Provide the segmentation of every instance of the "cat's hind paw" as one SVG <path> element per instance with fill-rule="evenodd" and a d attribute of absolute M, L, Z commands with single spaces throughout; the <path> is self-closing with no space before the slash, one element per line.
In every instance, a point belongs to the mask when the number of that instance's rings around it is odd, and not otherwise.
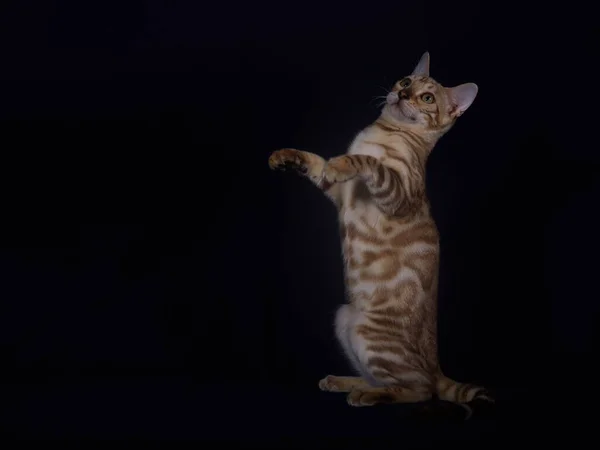
<path fill-rule="evenodd" d="M 359 377 L 345 376 L 339 376 L 329 375 L 319 381 L 319 388 L 324 391 L 331 392 L 350 392 L 354 389 L 358 387 L 369 387 L 368 383 L 363 379 Z"/>

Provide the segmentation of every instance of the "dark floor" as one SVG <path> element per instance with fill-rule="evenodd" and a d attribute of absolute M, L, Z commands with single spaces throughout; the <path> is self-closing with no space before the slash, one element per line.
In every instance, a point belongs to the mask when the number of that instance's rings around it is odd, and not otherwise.
<path fill-rule="evenodd" d="M 224 441 L 265 445 L 270 444 L 287 448 L 323 446 L 343 440 L 345 444 L 359 444 L 371 439 L 396 441 L 401 438 L 403 444 L 397 448 L 420 448 L 451 441 L 492 443 L 503 437 L 497 433 L 510 433 L 522 426 L 520 415 L 516 413 L 507 423 L 499 412 L 515 399 L 500 393 L 499 403 L 492 411 L 485 407 L 468 422 L 460 420 L 461 411 L 446 409 L 442 420 L 439 416 L 416 419 L 414 408 L 396 405 L 354 409 L 347 405 L 343 394 L 323 393 L 317 390 L 267 384 L 202 384 L 184 377 L 137 377 L 128 378 L 54 378 L 42 383 L 13 383 L 4 385 L 4 409 L 3 427 L 9 437 L 21 439 L 164 439 Z"/>

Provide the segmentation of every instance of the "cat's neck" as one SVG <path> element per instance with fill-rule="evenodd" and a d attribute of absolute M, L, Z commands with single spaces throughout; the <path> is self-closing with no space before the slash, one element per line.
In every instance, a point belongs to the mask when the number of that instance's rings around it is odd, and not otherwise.
<path fill-rule="evenodd" d="M 419 153 L 423 157 L 427 158 L 441 136 L 431 133 L 425 133 L 421 130 L 415 127 L 411 127 L 410 125 L 405 125 L 396 121 L 391 121 L 382 115 L 371 125 L 388 135 L 397 136 L 407 142 L 408 146 Z"/>
<path fill-rule="evenodd" d="M 401 122 L 389 117 L 385 114 L 383 114 L 374 122 L 380 124 L 392 131 L 401 132 L 405 132 L 417 135 L 432 146 L 436 144 L 443 134 L 437 131 L 427 131 L 418 126 Z"/>

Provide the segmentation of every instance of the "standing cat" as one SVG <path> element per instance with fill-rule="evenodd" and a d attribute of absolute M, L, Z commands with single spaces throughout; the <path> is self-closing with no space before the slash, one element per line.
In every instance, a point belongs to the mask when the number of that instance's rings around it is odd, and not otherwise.
<path fill-rule="evenodd" d="M 276 150 L 268 159 L 271 169 L 294 169 L 312 180 L 338 207 L 344 258 L 348 303 L 339 308 L 335 322 L 336 336 L 359 377 L 327 376 L 318 383 L 321 390 L 348 393 L 347 402 L 354 406 L 365 406 L 380 403 L 401 403 L 425 401 L 437 395 L 440 399 L 464 405 L 477 397 L 492 401 L 481 387 L 456 382 L 443 375 L 438 361 L 437 340 L 437 295 L 439 252 L 439 235 L 431 215 L 425 187 L 425 166 L 427 158 L 437 142 L 474 101 L 478 91 L 477 85 L 469 83 L 450 88 L 444 87 L 429 76 L 429 54 L 425 52 L 411 75 L 399 80 L 388 95 L 379 118 L 356 136 L 346 155 L 326 160 L 312 153 L 291 149 Z"/>

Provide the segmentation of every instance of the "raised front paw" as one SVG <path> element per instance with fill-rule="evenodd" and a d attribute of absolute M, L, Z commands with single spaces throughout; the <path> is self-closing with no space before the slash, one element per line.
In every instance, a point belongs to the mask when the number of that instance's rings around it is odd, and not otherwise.
<path fill-rule="evenodd" d="M 327 162 L 324 171 L 324 177 L 327 182 L 332 183 L 344 182 L 350 180 L 358 175 L 358 170 L 352 161 L 352 157 L 346 155 L 344 156 L 334 157 Z"/>
<path fill-rule="evenodd" d="M 303 174 L 307 173 L 308 168 L 306 163 L 306 159 L 301 151 L 293 149 L 282 149 L 272 153 L 269 158 L 269 167 L 274 170 L 294 170 Z"/>

